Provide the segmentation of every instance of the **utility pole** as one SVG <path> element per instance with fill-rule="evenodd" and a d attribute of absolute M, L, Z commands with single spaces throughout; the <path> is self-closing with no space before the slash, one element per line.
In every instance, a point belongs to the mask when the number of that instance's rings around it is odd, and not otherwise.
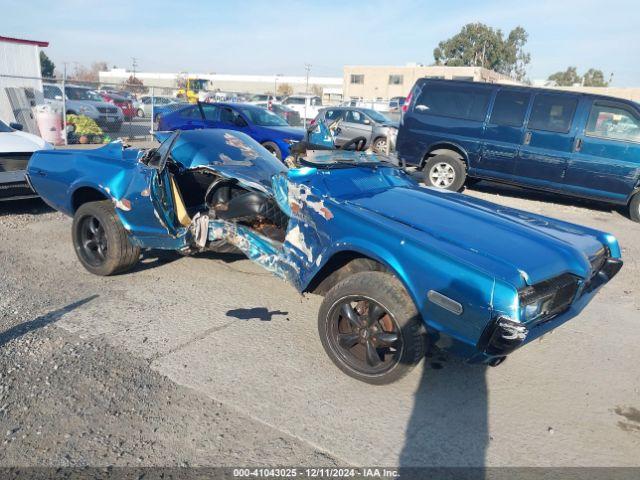
<path fill-rule="evenodd" d="M 309 90 L 309 75 L 311 68 L 311 64 L 305 63 L 306 77 L 306 85 L 305 92 L 308 96 Z M 307 117 L 307 105 L 310 101 L 309 97 L 305 97 L 304 110 L 304 121 L 306 127 Z"/>
<path fill-rule="evenodd" d="M 309 92 L 309 75 L 311 68 L 311 66 L 313 65 L 305 63 L 306 77 L 306 86 L 305 93 L 308 94 Z"/>
<path fill-rule="evenodd" d="M 136 76 L 136 69 L 138 65 L 136 57 L 131 57 L 132 59 L 132 66 L 133 78 L 137 77 Z"/>
<path fill-rule="evenodd" d="M 63 66 L 64 66 L 63 70 L 62 87 L 62 123 L 64 143 L 66 145 L 68 145 L 68 137 L 66 117 L 66 88 L 67 66 L 67 62 L 63 62 Z"/>

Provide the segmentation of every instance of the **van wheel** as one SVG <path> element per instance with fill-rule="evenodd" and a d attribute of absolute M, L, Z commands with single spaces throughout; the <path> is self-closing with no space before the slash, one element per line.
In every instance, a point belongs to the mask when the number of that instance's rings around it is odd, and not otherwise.
<path fill-rule="evenodd" d="M 466 170 L 465 165 L 462 160 L 448 155 L 441 154 L 430 158 L 426 161 L 423 170 L 424 183 L 428 186 L 453 191 L 460 191 L 465 182 L 466 176 Z"/>
<path fill-rule="evenodd" d="M 140 254 L 140 248 L 131 244 L 128 235 L 117 216 L 111 201 L 98 201 L 86 203 L 80 206 L 74 215 L 72 229 L 72 239 L 75 251 L 82 265 L 89 271 L 97 275 L 106 276 L 123 272 L 129 270 L 138 262 Z"/>
<path fill-rule="evenodd" d="M 640 222 L 640 192 L 634 195 L 631 200 L 629 204 L 629 215 L 631 219 L 636 222 Z"/>
<path fill-rule="evenodd" d="M 318 328 L 321 341 L 326 352 L 335 365 L 348 375 L 367 383 L 381 385 L 396 381 L 408 373 L 425 356 L 426 342 L 422 330 L 420 316 L 412 300 L 399 280 L 388 272 L 366 271 L 353 274 L 338 283 L 327 292 L 318 314 Z"/>

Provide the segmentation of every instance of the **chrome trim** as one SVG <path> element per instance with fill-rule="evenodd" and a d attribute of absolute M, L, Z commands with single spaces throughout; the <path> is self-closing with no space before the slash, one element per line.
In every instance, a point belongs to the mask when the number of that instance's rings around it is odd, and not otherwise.
<path fill-rule="evenodd" d="M 462 304 L 434 290 L 430 290 L 427 294 L 427 298 L 434 304 L 439 306 L 456 315 L 461 315 L 464 310 Z"/>

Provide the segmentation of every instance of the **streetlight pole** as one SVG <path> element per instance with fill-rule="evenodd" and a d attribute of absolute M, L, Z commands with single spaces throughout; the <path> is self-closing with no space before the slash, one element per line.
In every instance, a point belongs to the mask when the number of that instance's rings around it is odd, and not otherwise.
<path fill-rule="evenodd" d="M 305 65 L 306 75 L 306 83 L 305 94 L 308 95 L 309 91 L 309 75 L 311 68 L 311 64 L 306 63 Z M 305 97 L 304 110 L 304 121 L 306 125 L 307 119 L 307 103 L 310 101 L 308 97 Z"/>

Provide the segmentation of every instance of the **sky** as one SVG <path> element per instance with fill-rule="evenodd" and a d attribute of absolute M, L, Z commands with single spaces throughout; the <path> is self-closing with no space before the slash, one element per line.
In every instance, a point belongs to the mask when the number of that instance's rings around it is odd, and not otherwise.
<path fill-rule="evenodd" d="M 136 57 L 139 71 L 304 75 L 304 63 L 312 64 L 311 75 L 342 76 L 342 65 L 403 65 L 408 62 L 433 63 L 433 50 L 439 42 L 452 36 L 466 23 L 481 22 L 501 30 L 506 34 L 519 24 L 530 34 L 525 50 L 532 54 L 527 76 L 531 79 L 542 79 L 569 66 L 577 66 L 580 74 L 592 67 L 603 70 L 607 79 L 612 72 L 614 86 L 640 86 L 640 0 L 548 0 L 526 1 L 486 0 L 424 0 L 319 0 L 315 1 L 247 0 L 205 1 L 123 0 L 0 0 L 0 35 L 48 41 L 51 45 L 44 50 L 57 65 L 67 62 L 88 65 L 96 61 L 105 61 L 111 66 L 131 68 L 132 57 Z"/>

